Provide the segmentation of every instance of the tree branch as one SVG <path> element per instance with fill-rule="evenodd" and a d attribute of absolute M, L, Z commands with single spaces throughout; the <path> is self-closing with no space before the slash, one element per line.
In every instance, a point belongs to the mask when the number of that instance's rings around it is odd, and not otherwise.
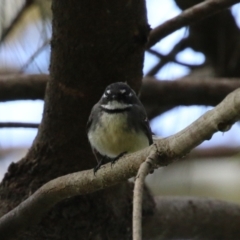
<path fill-rule="evenodd" d="M 0 128 L 38 128 L 39 126 L 39 124 L 37 123 L 26 123 L 10 122 L 3 122 L 1 123 L 0 121 Z"/>
<path fill-rule="evenodd" d="M 203 105 L 214 106 L 220 102 L 226 95 L 240 86 L 240 79 L 215 78 L 203 79 L 196 79 L 184 78 L 174 81 L 163 80 L 159 81 L 154 78 L 146 77 L 143 80 L 142 89 L 140 98 L 146 109 L 148 115 L 150 119 L 176 106 L 183 105 L 187 106 L 194 105 Z M 0 76 L 0 101 L 21 100 L 32 99 L 30 100 L 43 99 L 46 86 L 49 76 L 42 74 L 40 75 L 20 75 Z"/>
<path fill-rule="evenodd" d="M 135 176 L 141 163 L 150 155 L 151 151 L 155 151 L 154 156 L 151 156 L 152 160 L 160 166 L 165 166 L 169 164 L 174 160 L 179 159 L 184 156 L 192 149 L 205 140 L 210 140 L 213 134 L 218 131 L 224 131 L 229 129 L 229 125 L 240 119 L 240 89 L 237 89 L 226 97 L 219 105 L 212 110 L 206 113 L 192 124 L 178 133 L 167 138 L 156 141 L 156 144 L 138 152 L 124 156 L 111 169 L 111 164 L 104 165 L 98 172 L 96 178 L 91 170 L 89 170 L 66 175 L 53 180 L 44 185 L 31 196 L 14 209 L 3 216 L 0 220 L 0 231 L 1 239 L 8 239 L 17 235 L 18 232 L 39 222 L 43 216 L 52 206 L 62 200 L 76 195 L 87 194 L 111 186 L 131 177 Z M 157 146 L 157 152 L 155 149 Z"/>
<path fill-rule="evenodd" d="M 182 13 L 175 17 L 165 22 L 151 31 L 150 33 L 148 42 L 146 46 L 147 49 L 153 46 L 154 45 L 163 38 L 182 27 L 192 24 L 199 21 L 203 19 L 235 4 L 239 2 L 239 0 L 209 0 L 198 4 L 182 12 Z"/>
<path fill-rule="evenodd" d="M 153 76 L 158 72 L 159 72 L 161 68 L 169 62 L 169 59 L 175 59 L 176 55 L 181 51 L 187 47 L 189 39 L 188 38 L 184 38 L 180 40 L 172 49 L 165 57 L 166 58 L 159 59 L 160 61 L 148 71 L 146 75 L 149 76 Z M 155 51 L 150 49 L 149 52 Z"/>
<path fill-rule="evenodd" d="M 170 108 L 180 105 L 209 105 L 214 106 L 220 102 L 226 95 L 240 86 L 240 79 L 235 78 L 235 79 L 222 78 L 196 79 L 184 78 L 174 81 L 163 80 L 159 81 L 154 78 L 149 77 L 145 77 L 143 81 L 141 96 L 140 97 L 148 112 L 150 117 L 155 116 L 161 112 L 161 107 Z M 39 74 L 41 75 L 20 75 L 0 76 L 0 101 L 23 100 L 32 99 L 30 100 L 44 99 L 44 94 L 49 75 Z M 151 110 L 155 108 L 158 109 Z"/>
<path fill-rule="evenodd" d="M 204 64 L 190 64 L 182 62 L 179 61 L 175 59 L 177 52 L 174 56 L 169 54 L 165 55 L 157 51 L 152 49 L 148 49 L 147 52 L 157 57 L 161 60 L 161 59 L 167 62 L 173 62 L 183 66 L 187 67 L 191 69 L 195 69 L 203 67 Z M 148 75 L 153 75 L 151 74 L 145 74 Z"/>
<path fill-rule="evenodd" d="M 47 82 L 49 78 L 49 75 L 42 74 L 38 75 L 25 75 L 17 74 L 15 75 L 10 75 L 0 76 L 0 102 L 2 101 L 23 100 L 29 100 L 44 99 L 44 95 Z"/>
<path fill-rule="evenodd" d="M 239 239 L 240 233 L 240 208 L 239 204 L 229 203 L 213 199 L 190 197 L 159 197 L 155 198 L 156 206 L 156 211 L 153 216 L 145 217 L 143 220 L 143 237 L 147 239 L 221 239 Z"/>
<path fill-rule="evenodd" d="M 21 68 L 21 71 L 19 72 L 24 72 L 24 71 L 34 60 L 50 43 L 51 41 L 51 39 L 46 39 L 43 43 L 29 58 L 24 64 Z"/>
<path fill-rule="evenodd" d="M 193 105 L 201 105 L 214 106 L 218 104 L 228 94 L 240 86 L 240 80 L 238 79 L 211 78 L 209 79 L 193 79 L 183 78 L 176 81 L 159 81 L 155 79 L 150 77 L 146 77 L 143 81 L 142 89 L 140 98 L 146 109 L 150 119 L 174 107 L 182 105 L 188 106 Z"/>

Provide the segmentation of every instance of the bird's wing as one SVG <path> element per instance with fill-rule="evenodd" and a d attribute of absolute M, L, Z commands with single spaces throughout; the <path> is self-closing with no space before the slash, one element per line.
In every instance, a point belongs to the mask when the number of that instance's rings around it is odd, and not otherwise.
<path fill-rule="evenodd" d="M 98 104 L 95 104 L 91 112 L 87 123 L 86 128 L 87 133 L 88 133 L 90 129 L 93 122 L 94 117 L 97 117 L 93 115 L 95 114 L 93 113 L 96 113 L 95 109 L 98 107 Z M 100 162 L 103 157 L 96 149 L 91 146 L 92 150 L 93 153 L 98 163 Z"/>
<path fill-rule="evenodd" d="M 87 122 L 86 128 L 87 134 L 89 131 L 93 120 L 92 115 L 91 113 Z"/>
<path fill-rule="evenodd" d="M 93 115 L 95 107 L 96 106 L 93 107 L 88 120 L 87 123 L 86 128 L 87 134 L 89 131 L 93 121 L 93 117 L 95 117 Z"/>
<path fill-rule="evenodd" d="M 147 116 L 145 116 L 145 117 L 142 121 L 142 126 L 146 135 L 147 135 L 149 141 L 149 145 L 153 144 L 152 134 L 151 130 Z"/>
<path fill-rule="evenodd" d="M 99 105 L 98 104 L 98 103 L 94 105 L 90 114 L 89 118 L 87 122 L 86 128 L 87 134 L 89 132 L 91 125 L 93 121 L 94 117 L 96 117 L 94 118 L 98 117 L 93 115 L 96 114 L 96 107 L 97 109 Z"/>
<path fill-rule="evenodd" d="M 145 111 L 145 109 L 143 105 L 140 102 L 136 105 L 135 106 L 134 111 L 137 117 L 138 115 L 139 117 L 138 121 L 140 121 L 141 127 L 141 128 L 144 132 L 148 138 L 149 144 L 149 145 L 153 144 L 152 133 L 149 123 L 148 119 L 147 114 Z"/>
<path fill-rule="evenodd" d="M 140 102 L 138 106 L 137 104 L 136 110 L 138 111 L 138 115 L 140 118 L 140 123 L 142 128 L 144 132 L 148 138 L 149 142 L 149 145 L 153 144 L 152 133 L 147 115 L 143 106 Z"/>

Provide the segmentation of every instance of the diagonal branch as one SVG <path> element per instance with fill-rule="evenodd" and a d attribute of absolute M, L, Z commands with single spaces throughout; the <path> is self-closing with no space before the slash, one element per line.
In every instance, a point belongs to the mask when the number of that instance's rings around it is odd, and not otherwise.
<path fill-rule="evenodd" d="M 198 4 L 182 12 L 182 13 L 175 17 L 165 22 L 151 31 L 150 33 L 148 42 L 146 46 L 147 49 L 153 46 L 154 45 L 163 38 L 182 27 L 192 24 L 199 21 L 203 19 L 235 4 L 239 2 L 239 0 L 209 0 Z"/>
<path fill-rule="evenodd" d="M 191 150 L 205 140 L 210 140 L 212 135 L 218 131 L 224 131 L 228 129 L 231 124 L 240 119 L 240 89 L 237 89 L 226 97 L 217 107 L 205 114 L 186 128 L 174 135 L 164 139 L 157 140 L 155 145 L 138 152 L 124 156 L 111 169 L 111 164 L 104 165 L 98 172 L 96 178 L 91 170 L 79 172 L 60 177 L 49 182 L 44 185 L 31 196 L 14 209 L 3 216 L 0 220 L 0 232 L 1 240 L 5 240 L 15 236 L 22 230 L 34 225 L 40 221 L 50 208 L 63 199 L 78 195 L 87 194 L 111 186 L 136 175 L 140 165 L 150 155 L 151 151 L 155 151 L 154 156 L 151 156 L 153 161 L 160 166 L 165 166 L 186 155 Z M 157 152 L 155 149 L 157 146 Z"/>
<path fill-rule="evenodd" d="M 0 37 L 0 44 L 2 43 L 11 32 L 14 28 L 15 26 L 22 17 L 26 12 L 29 8 L 30 7 L 31 7 L 34 2 L 34 0 L 25 0 L 25 2 L 19 11 L 10 24 L 6 29 L 4 29 Z"/>
<path fill-rule="evenodd" d="M 204 64 L 198 64 L 200 65 L 194 64 L 190 64 L 178 61 L 175 57 L 177 53 L 176 52 L 175 56 L 169 55 L 170 54 L 165 55 L 157 51 L 152 49 L 149 49 L 146 51 L 153 55 L 157 57 L 161 60 L 162 59 L 167 62 L 173 62 L 183 66 L 187 67 L 191 69 L 195 69 L 203 67 Z M 145 74 L 148 75 L 152 75 L 150 74 Z"/>
<path fill-rule="evenodd" d="M 21 68 L 21 71 L 19 72 L 25 72 L 23 71 L 27 69 L 27 68 L 36 58 L 48 45 L 49 47 L 49 45 L 51 41 L 50 39 L 46 39 L 40 47 L 38 48 L 37 49 L 30 57 Z"/>
<path fill-rule="evenodd" d="M 159 59 L 160 61 L 154 66 L 150 69 L 146 75 L 148 76 L 152 76 L 156 74 L 162 67 L 168 63 L 169 63 L 169 59 L 175 59 L 176 55 L 181 51 L 186 48 L 189 40 L 187 39 L 189 38 L 184 38 L 182 39 L 181 39 L 165 57 L 166 58 Z M 152 52 L 151 48 L 149 51 L 150 52 Z"/>

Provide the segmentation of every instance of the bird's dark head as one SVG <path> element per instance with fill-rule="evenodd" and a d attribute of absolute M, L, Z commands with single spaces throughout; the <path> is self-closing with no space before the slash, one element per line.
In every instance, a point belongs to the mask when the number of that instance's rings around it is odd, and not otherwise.
<path fill-rule="evenodd" d="M 103 108 L 112 109 L 122 109 L 131 107 L 132 105 L 138 103 L 138 99 L 134 91 L 126 84 L 121 82 L 116 82 L 118 83 L 109 84 L 111 85 L 107 86 L 102 97 L 100 101 L 100 103 Z"/>
<path fill-rule="evenodd" d="M 109 84 L 111 85 L 107 86 L 102 97 L 102 101 L 106 103 L 106 102 L 113 101 L 117 101 L 125 103 L 129 103 L 133 102 L 134 98 L 136 98 L 136 95 L 134 91 L 126 84 L 121 82 L 116 82 L 118 83 Z"/>

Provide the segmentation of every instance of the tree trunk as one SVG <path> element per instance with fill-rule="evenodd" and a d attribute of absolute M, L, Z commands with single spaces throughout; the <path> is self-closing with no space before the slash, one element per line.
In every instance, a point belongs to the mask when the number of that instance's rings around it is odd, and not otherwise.
<path fill-rule="evenodd" d="M 0 215 L 2 215 L 10 210 L 48 181 L 59 176 L 81 170 L 92 168 L 97 164 L 92 154 L 86 136 L 85 127 L 92 105 L 97 102 L 106 86 L 112 82 L 127 81 L 137 92 L 141 84 L 144 48 L 147 39 L 149 28 L 146 18 L 145 1 L 130 0 L 115 1 L 109 0 L 97 0 L 93 1 L 85 0 L 73 0 L 65 1 L 53 0 L 52 8 L 53 12 L 53 31 L 50 73 L 50 80 L 47 87 L 43 117 L 37 136 L 27 156 L 17 163 L 12 163 L 1 184 L 0 189 L 1 204 Z M 132 186 L 126 183 L 86 196 L 80 196 L 65 200 L 53 208 L 39 224 L 18 236 L 19 239 L 130 239 L 131 233 L 131 223 Z"/>

